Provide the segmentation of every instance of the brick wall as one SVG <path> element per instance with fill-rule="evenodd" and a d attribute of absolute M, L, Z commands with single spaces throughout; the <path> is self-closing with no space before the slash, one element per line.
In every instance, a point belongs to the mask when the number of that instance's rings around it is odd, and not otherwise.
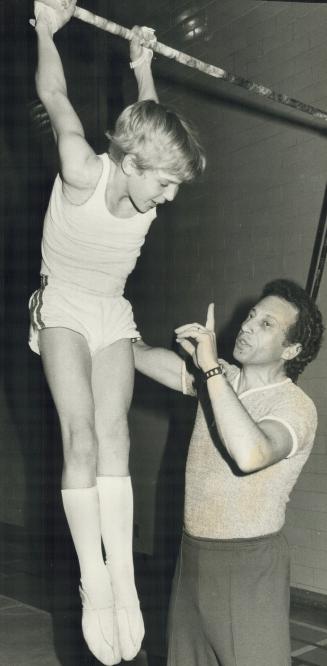
<path fill-rule="evenodd" d="M 155 344 L 170 344 L 172 328 L 178 323 L 205 317 L 206 303 L 215 300 L 218 332 L 225 333 L 235 306 L 258 295 L 264 283 L 277 277 L 293 278 L 305 286 L 326 182 L 327 168 L 327 142 L 321 126 L 302 114 L 264 101 L 222 82 L 210 80 L 174 65 L 168 65 L 170 71 L 159 86 L 162 100 L 179 108 L 199 127 L 208 156 L 208 169 L 202 181 L 181 191 L 176 202 L 161 213 L 156 231 L 158 242 L 151 239 L 144 252 L 140 271 L 151 275 L 151 286 L 143 285 L 142 303 L 136 297 L 136 306 L 149 341 Z M 221 1 L 205 3 L 212 38 L 194 45 L 191 50 L 195 55 L 224 68 L 314 105 L 327 108 L 327 15 L 323 6 L 297 3 Z M 286 530 L 292 553 L 292 581 L 294 586 L 327 594 L 327 410 L 326 405 L 327 349 L 326 341 L 319 358 L 305 373 L 301 385 L 315 400 L 319 415 L 319 428 L 313 453 L 292 495 L 288 508 Z M 318 301 L 327 320 L 327 274 L 324 275 Z M 158 36 L 169 43 L 169 19 L 165 14 L 166 26 Z M 151 321 L 146 312 L 150 303 Z M 155 292 L 160 285 L 160 298 Z M 166 83 L 173 76 L 174 83 Z"/>

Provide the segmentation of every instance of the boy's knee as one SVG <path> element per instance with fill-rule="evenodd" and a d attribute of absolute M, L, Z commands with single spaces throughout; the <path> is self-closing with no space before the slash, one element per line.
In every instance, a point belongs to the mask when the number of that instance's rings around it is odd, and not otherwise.
<path fill-rule="evenodd" d="M 65 459 L 75 460 L 77 462 L 83 462 L 87 463 L 92 461 L 96 458 L 97 452 L 97 441 L 94 424 L 93 422 L 86 419 L 62 422 L 61 424 Z"/>

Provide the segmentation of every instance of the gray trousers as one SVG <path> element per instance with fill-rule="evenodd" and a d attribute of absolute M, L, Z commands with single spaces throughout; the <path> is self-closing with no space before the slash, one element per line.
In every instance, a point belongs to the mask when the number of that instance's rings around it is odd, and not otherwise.
<path fill-rule="evenodd" d="M 289 549 L 284 536 L 280 533 L 251 539 L 215 540 L 192 537 L 184 533 L 173 585 L 169 615 L 169 633 L 168 666 L 291 666 L 289 627 Z"/>

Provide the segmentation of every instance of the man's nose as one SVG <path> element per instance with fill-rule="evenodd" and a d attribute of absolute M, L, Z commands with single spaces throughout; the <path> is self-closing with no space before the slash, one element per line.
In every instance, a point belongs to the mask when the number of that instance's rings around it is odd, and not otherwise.
<path fill-rule="evenodd" d="M 250 318 L 250 319 L 245 320 L 241 326 L 242 331 L 246 333 L 248 332 L 252 332 L 255 326 L 255 323 L 254 318 Z"/>

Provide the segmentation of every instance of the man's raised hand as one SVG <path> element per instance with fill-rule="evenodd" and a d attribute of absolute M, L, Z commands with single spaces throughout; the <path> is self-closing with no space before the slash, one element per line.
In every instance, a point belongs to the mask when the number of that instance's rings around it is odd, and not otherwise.
<path fill-rule="evenodd" d="M 192 356 L 194 364 L 199 368 L 205 371 L 214 367 L 218 363 L 217 356 L 216 336 L 214 330 L 215 326 L 214 313 L 214 304 L 210 303 L 208 308 L 207 315 L 206 326 L 196 323 L 192 323 L 181 326 L 175 329 L 177 341 L 186 352 Z"/>
<path fill-rule="evenodd" d="M 214 303 L 210 303 L 208 307 L 207 313 L 206 326 L 207 329 L 213 332 L 215 331 L 215 324 Z"/>

